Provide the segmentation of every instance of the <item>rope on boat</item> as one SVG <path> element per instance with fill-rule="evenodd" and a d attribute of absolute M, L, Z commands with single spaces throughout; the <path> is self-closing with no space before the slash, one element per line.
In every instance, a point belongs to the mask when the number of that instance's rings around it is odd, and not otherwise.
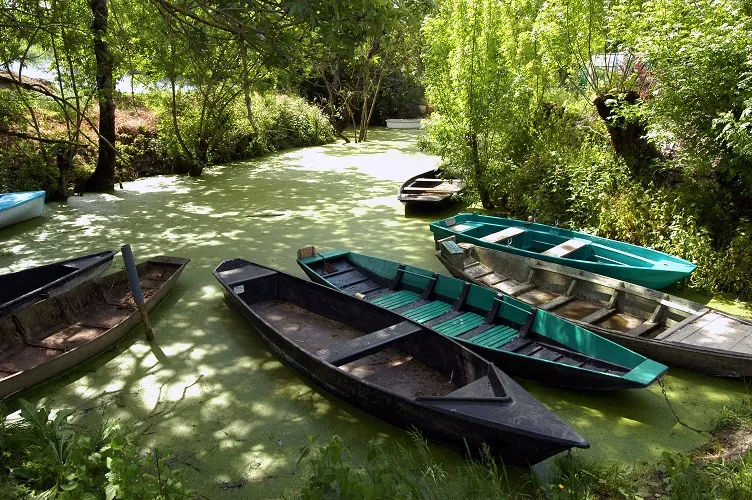
<path fill-rule="evenodd" d="M 665 388 L 665 384 L 663 378 L 659 378 L 658 383 L 661 388 L 662 393 L 670 410 L 678 423 L 688 429 L 701 434 L 705 435 L 709 431 L 699 429 L 692 426 L 688 424 L 681 420 L 674 408 L 669 398 Z"/>

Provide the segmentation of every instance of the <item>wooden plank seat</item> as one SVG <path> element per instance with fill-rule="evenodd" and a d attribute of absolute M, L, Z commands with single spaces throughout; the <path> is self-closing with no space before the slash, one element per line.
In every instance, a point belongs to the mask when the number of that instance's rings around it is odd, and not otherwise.
<path fill-rule="evenodd" d="M 480 239 L 487 242 L 494 243 L 506 240 L 522 234 L 526 232 L 525 229 L 520 228 L 516 227 L 509 227 L 505 229 L 488 235 L 481 238 Z"/>
<path fill-rule="evenodd" d="M 541 253 L 541 255 L 556 257 L 565 257 L 582 248 L 590 244 L 590 241 L 573 238 L 573 239 L 568 240 Z"/>
<path fill-rule="evenodd" d="M 424 329 L 413 322 L 405 321 L 381 330 L 347 341 L 336 344 L 316 352 L 316 356 L 324 361 L 336 366 L 340 366 L 350 362 L 367 356 L 383 349 L 397 341 Z"/>
<path fill-rule="evenodd" d="M 460 191 L 462 187 L 452 184 L 444 183 L 434 187 L 406 187 L 402 188 L 402 192 L 425 192 L 448 193 L 454 193 Z"/>
<path fill-rule="evenodd" d="M 452 184 L 458 184 L 462 183 L 462 181 L 455 179 L 446 180 L 442 179 L 434 178 L 418 178 L 413 182 L 440 182 Z"/>

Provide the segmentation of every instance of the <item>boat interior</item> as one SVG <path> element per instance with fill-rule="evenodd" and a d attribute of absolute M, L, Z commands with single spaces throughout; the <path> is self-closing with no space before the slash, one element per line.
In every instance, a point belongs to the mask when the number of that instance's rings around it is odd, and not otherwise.
<path fill-rule="evenodd" d="M 436 274 L 426 276 L 423 271 L 407 266 L 375 272 L 353 261 L 350 253 L 308 265 L 310 269 L 346 293 L 355 295 L 380 306 L 394 311 L 412 320 L 423 324 L 449 337 L 485 348 L 506 351 L 510 353 L 549 361 L 622 377 L 634 367 L 590 357 L 548 337 L 542 335 L 532 327 L 537 311 L 506 297 L 452 278 Z M 393 276 L 392 281 L 382 276 Z M 377 267 L 379 260 L 373 259 Z"/>
<path fill-rule="evenodd" d="M 553 227 L 547 232 L 536 229 L 530 230 L 520 227 L 471 222 L 462 222 L 449 226 L 451 230 L 466 236 L 479 239 L 485 242 L 501 245 L 505 245 L 535 253 L 552 257 L 602 263 L 623 266 L 642 267 L 649 268 L 655 266 L 655 261 L 584 239 L 570 236 L 568 231 Z"/>
<path fill-rule="evenodd" d="M 628 286 L 623 282 L 568 268 L 549 264 L 521 256 L 495 251 L 467 243 L 455 244 L 449 241 L 439 242 L 442 257 L 475 281 L 515 297 L 531 305 L 554 313 L 568 319 L 628 334 L 650 338 L 659 336 L 668 329 L 697 313 L 699 309 L 688 304 L 669 300 L 670 296 L 661 292 L 649 291 L 640 287 Z"/>
<path fill-rule="evenodd" d="M 67 292 L 42 301 L 17 312 L 0 317 L 0 380 L 16 373 L 39 365 L 93 340 L 119 324 L 134 312 L 135 308 L 125 272 L 121 271 L 98 280 L 85 283 Z M 141 262 L 137 267 L 144 296 L 146 301 L 180 268 L 182 263 L 174 263 L 170 257 Z"/>
<path fill-rule="evenodd" d="M 216 276 L 232 290 L 249 310 L 295 347 L 353 376 L 373 383 L 388 391 L 413 399 L 440 397 L 496 398 L 499 402 L 508 397 L 502 383 L 484 360 L 461 349 L 443 337 L 427 330 L 419 325 L 323 286 L 239 260 L 226 262 L 216 270 Z"/>

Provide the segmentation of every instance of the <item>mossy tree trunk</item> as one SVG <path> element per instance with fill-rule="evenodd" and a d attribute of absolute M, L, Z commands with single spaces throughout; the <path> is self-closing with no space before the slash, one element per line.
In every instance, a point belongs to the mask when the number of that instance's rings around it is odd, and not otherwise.
<path fill-rule="evenodd" d="M 85 184 L 85 189 L 89 191 L 102 192 L 108 192 L 114 190 L 116 153 L 115 146 L 115 105 L 114 101 L 113 58 L 112 53 L 105 39 L 107 33 L 108 17 L 108 11 L 107 0 L 89 0 L 93 16 L 91 27 L 94 37 L 94 50 L 97 64 L 96 73 L 97 94 L 99 105 L 99 124 L 98 157 L 95 171 Z"/>

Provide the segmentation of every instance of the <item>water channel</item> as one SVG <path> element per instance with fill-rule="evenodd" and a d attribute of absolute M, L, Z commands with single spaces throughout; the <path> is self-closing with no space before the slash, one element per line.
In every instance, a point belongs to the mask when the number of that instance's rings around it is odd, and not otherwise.
<path fill-rule="evenodd" d="M 420 131 L 376 130 L 367 144 L 339 144 L 289 151 L 255 160 L 208 168 L 200 178 L 161 176 L 129 182 L 113 193 L 70 198 L 66 204 L 48 204 L 44 216 L 0 231 L 0 273 L 130 243 L 138 260 L 158 254 L 188 257 L 192 260 L 175 289 L 151 317 L 157 340 L 150 346 L 139 330 L 112 351 L 69 374 L 24 395 L 27 399 L 46 403 L 55 408 L 74 408 L 83 423 L 103 418 L 134 427 L 143 446 L 154 446 L 174 454 L 171 464 L 184 470 L 185 483 L 207 498 L 251 498 L 288 496 L 300 484 L 299 451 L 313 435 L 322 444 L 338 433 L 356 458 L 365 456 L 368 439 L 405 439 L 404 432 L 362 413 L 311 386 L 271 356 L 223 300 L 211 271 L 224 258 L 241 257 L 303 276 L 295 262 L 296 249 L 312 243 L 321 249 L 346 248 L 447 273 L 433 254 L 433 244 L 428 222 L 454 213 L 406 215 L 395 194 L 402 180 L 431 168 L 438 159 L 419 152 L 415 144 Z M 641 390 L 593 394 L 555 389 L 521 381 L 525 387 L 590 441 L 588 456 L 626 462 L 655 461 L 663 451 L 687 451 L 707 438 L 678 424 L 657 385 Z M 665 379 L 667 393 L 679 418 L 692 426 L 707 430 L 722 407 L 746 392 L 742 381 L 711 378 L 672 368 Z M 450 468 L 459 461 L 454 453 L 435 445 L 436 455 Z M 123 267 L 118 256 L 112 269 Z"/>

